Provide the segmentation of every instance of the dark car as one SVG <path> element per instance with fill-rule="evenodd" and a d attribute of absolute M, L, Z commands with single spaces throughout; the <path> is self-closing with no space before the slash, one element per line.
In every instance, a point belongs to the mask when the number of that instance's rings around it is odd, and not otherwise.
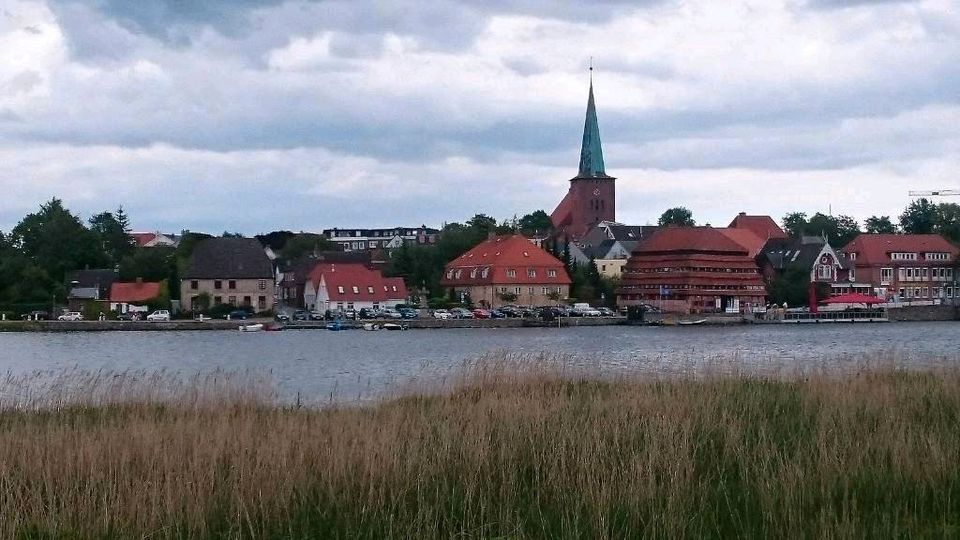
<path fill-rule="evenodd" d="M 601 316 L 606 317 L 612 317 L 616 316 L 616 312 L 611 309 L 607 307 L 597 307 L 599 308 L 595 308 L 601 313 Z"/>
<path fill-rule="evenodd" d="M 244 310 L 232 310 L 228 315 L 229 320 L 244 320 L 248 318 L 248 313 Z"/>
<path fill-rule="evenodd" d="M 415 319 L 419 317 L 419 311 L 415 309 L 407 307 L 399 308 L 399 312 L 400 312 L 403 319 Z"/>
<path fill-rule="evenodd" d="M 361 308 L 357 314 L 360 319 L 373 319 L 377 318 L 378 314 L 377 310 L 370 308 Z"/>
<path fill-rule="evenodd" d="M 490 314 L 490 318 L 495 319 L 499 319 L 506 318 L 507 316 L 504 312 L 498 309 L 494 309 L 489 312 Z"/>
<path fill-rule="evenodd" d="M 275 316 L 275 320 L 278 322 L 289 322 L 290 320 L 290 316 L 284 313 L 277 313 Z"/>
<path fill-rule="evenodd" d="M 291 317 L 295 321 L 310 321 L 310 312 L 303 310 L 296 310 Z"/>
<path fill-rule="evenodd" d="M 352 320 L 356 320 L 357 318 L 357 311 L 353 309 L 348 309 L 343 312 L 344 314 L 344 318 Z"/>
<path fill-rule="evenodd" d="M 125 313 L 120 313 L 116 315 L 116 320 L 121 321 L 132 321 L 136 320 L 135 313 L 133 312 L 127 312 Z"/>

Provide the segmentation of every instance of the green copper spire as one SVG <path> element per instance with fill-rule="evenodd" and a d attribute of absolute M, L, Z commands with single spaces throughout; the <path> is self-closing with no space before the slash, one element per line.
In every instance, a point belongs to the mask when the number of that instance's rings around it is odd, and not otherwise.
<path fill-rule="evenodd" d="M 606 177 L 604 165 L 597 117 L 594 99 L 592 80 L 592 66 L 588 102 L 583 135 L 578 177 Z"/>

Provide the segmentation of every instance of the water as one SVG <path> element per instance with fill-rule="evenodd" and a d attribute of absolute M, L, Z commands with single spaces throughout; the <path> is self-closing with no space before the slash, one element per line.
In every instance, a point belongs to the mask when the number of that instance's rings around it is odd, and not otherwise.
<path fill-rule="evenodd" d="M 0 333 L 0 371 L 17 374 L 39 370 L 166 370 L 190 375 L 212 370 L 268 372 L 285 400 L 297 395 L 309 402 L 368 398 L 413 380 L 438 380 L 455 372 L 467 360 L 495 351 L 561 353 L 574 366 L 607 373 L 633 372 L 665 374 L 723 370 L 770 373 L 781 373 L 823 368 L 857 369 L 865 358 L 886 357 L 906 367 L 930 363 L 957 363 L 957 323 L 856 324 L 852 325 L 699 327 L 588 327 L 578 328 L 413 330 L 405 332 L 361 332 L 297 331 L 246 333 L 231 331 L 178 332 Z"/>

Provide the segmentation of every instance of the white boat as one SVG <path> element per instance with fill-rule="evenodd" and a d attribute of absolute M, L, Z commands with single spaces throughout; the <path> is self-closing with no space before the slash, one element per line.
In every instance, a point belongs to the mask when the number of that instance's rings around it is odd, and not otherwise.
<path fill-rule="evenodd" d="M 409 328 L 405 325 L 402 325 L 394 323 L 386 323 L 384 324 L 383 324 L 382 328 L 388 330 L 406 330 Z"/>
<path fill-rule="evenodd" d="M 697 320 L 690 320 L 678 321 L 677 324 L 685 326 L 690 325 L 699 325 L 703 324 L 707 322 L 706 319 L 701 319 Z"/>
<path fill-rule="evenodd" d="M 362 328 L 366 331 L 377 331 L 381 329 L 380 325 L 375 323 L 364 323 Z"/>
<path fill-rule="evenodd" d="M 255 324 L 241 325 L 239 327 L 239 331 L 244 332 L 256 332 L 264 330 L 264 325 L 260 323 Z"/>

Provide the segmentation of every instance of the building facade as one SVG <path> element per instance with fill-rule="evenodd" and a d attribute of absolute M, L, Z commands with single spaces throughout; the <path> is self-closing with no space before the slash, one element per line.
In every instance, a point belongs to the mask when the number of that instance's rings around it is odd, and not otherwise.
<path fill-rule="evenodd" d="M 748 248 L 736 242 L 719 229 L 708 227 L 664 227 L 639 244 L 624 267 L 617 293 L 618 305 L 625 306 L 646 304 L 658 307 L 667 312 L 682 313 L 737 313 L 765 303 L 765 286 L 757 265 Z"/>
<path fill-rule="evenodd" d="M 208 238 L 198 243 L 192 253 L 181 281 L 181 308 L 189 311 L 199 312 L 210 307 L 223 304 L 247 308 L 256 313 L 272 311 L 275 299 L 275 276 L 271 262 L 258 240 L 250 238 Z"/>
<path fill-rule="evenodd" d="M 565 237 L 573 242 L 583 237 L 593 226 L 604 221 L 616 221 L 615 207 L 616 203 L 615 178 L 607 175 L 605 171 L 592 83 L 591 79 L 581 149 L 579 168 L 577 176 L 571 179 L 568 191 L 551 215 L 556 237 Z"/>
<path fill-rule="evenodd" d="M 408 296 L 406 286 L 401 278 L 387 278 L 379 271 L 358 263 L 320 263 L 311 272 L 304 290 L 304 302 L 307 309 L 324 312 L 328 310 L 334 312 L 338 311 L 393 307 L 407 302 Z"/>
<path fill-rule="evenodd" d="M 521 235 L 505 235 L 494 237 L 482 242 L 445 266 L 441 283 L 454 299 L 461 301 L 468 299 L 475 305 L 491 308 L 514 304 L 534 306 L 555 304 L 568 299 L 571 280 L 562 262 Z"/>
<path fill-rule="evenodd" d="M 835 288 L 836 293 L 859 292 L 884 298 L 891 302 L 926 303 L 930 304 L 952 302 L 958 292 L 955 268 L 960 250 L 941 236 L 934 234 L 913 235 L 899 234 L 861 234 L 840 250 L 844 263 L 849 270 L 849 284 Z"/>
<path fill-rule="evenodd" d="M 428 245 L 435 244 L 439 231 L 422 225 L 418 228 L 410 227 L 402 227 L 375 229 L 343 229 L 337 228 L 324 230 L 323 235 L 333 242 L 338 244 L 344 252 L 388 250 L 396 249 L 404 245 Z"/>

